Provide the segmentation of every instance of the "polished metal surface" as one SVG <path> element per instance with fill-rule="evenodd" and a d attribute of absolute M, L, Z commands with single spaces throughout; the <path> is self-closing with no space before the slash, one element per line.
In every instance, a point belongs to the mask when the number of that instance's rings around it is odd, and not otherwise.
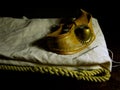
<path fill-rule="evenodd" d="M 75 31 L 76 35 L 81 42 L 81 43 L 85 44 L 83 43 L 87 43 L 91 40 L 92 34 L 90 28 L 86 25 L 82 25 L 80 26 L 75 29 Z"/>

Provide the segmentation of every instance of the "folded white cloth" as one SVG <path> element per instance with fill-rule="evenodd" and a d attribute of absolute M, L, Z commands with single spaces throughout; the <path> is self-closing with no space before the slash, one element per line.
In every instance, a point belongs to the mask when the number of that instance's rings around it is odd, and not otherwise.
<path fill-rule="evenodd" d="M 0 59 L 0 63 L 13 64 L 35 65 L 32 62 L 39 64 L 43 64 L 62 65 L 79 66 L 79 68 L 98 68 L 102 66 L 107 68 L 107 69 L 111 70 L 111 66 L 112 64 L 109 55 L 104 37 L 99 25 L 98 26 L 98 21 L 94 18 L 92 18 L 94 31 L 96 35 L 96 39 L 95 40 L 89 47 L 82 51 L 78 53 L 71 55 L 59 55 L 55 53 L 46 51 L 47 50 L 38 47 L 34 45 L 31 44 L 40 39 L 46 36 L 50 31 L 51 26 L 57 24 L 60 19 L 20 19 L 7 17 L 4 17 L 0 18 L 0 56 L 2 56 L 10 58 L 10 60 L 4 60 Z M 93 49 L 88 52 L 85 52 L 89 50 L 89 49 Z M 40 44 L 45 44 L 40 42 Z"/>
<path fill-rule="evenodd" d="M 108 52 L 107 47 L 104 36 L 96 18 L 92 18 L 92 21 L 93 27 L 96 37 L 95 41 L 87 48 L 75 54 L 69 55 L 60 55 L 44 49 L 38 46 L 43 46 L 44 44 L 41 39 L 43 38 L 49 33 L 52 26 L 57 24 L 59 22 L 60 18 L 54 18 L 42 19 L 38 18 L 36 19 L 20 18 L 4 17 L 0 17 L 0 64 L 4 64 L 9 65 L 7 64 L 14 65 L 30 66 L 41 65 L 56 66 L 61 68 L 65 68 L 71 70 L 90 69 L 97 69 L 104 68 L 110 71 L 111 71 L 112 67 L 112 61 L 110 57 Z"/>

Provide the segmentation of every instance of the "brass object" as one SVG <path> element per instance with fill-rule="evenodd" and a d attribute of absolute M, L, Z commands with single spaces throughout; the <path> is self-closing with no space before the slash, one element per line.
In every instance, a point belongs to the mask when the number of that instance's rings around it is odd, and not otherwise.
<path fill-rule="evenodd" d="M 59 54 L 73 54 L 79 52 L 87 47 L 94 41 L 95 37 L 95 36 L 92 26 L 92 15 L 81 9 L 81 13 L 82 12 L 81 16 L 72 21 L 72 23 L 68 24 L 62 23 L 60 24 L 56 31 L 53 32 L 48 34 L 47 37 L 47 43 L 49 50 Z"/>

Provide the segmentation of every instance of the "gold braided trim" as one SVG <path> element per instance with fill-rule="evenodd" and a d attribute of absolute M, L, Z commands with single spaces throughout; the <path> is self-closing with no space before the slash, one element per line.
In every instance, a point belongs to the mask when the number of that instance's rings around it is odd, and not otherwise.
<path fill-rule="evenodd" d="M 104 68 L 97 69 L 93 70 L 79 70 L 81 71 L 69 70 L 64 68 L 64 69 L 59 67 L 53 66 L 37 66 L 39 65 L 34 66 L 30 66 L 14 65 L 8 65 L 4 64 L 6 65 L 0 65 L 0 70 L 8 70 L 17 71 L 30 72 L 28 71 L 33 72 L 48 73 L 55 75 L 61 76 L 65 76 L 75 78 L 78 80 L 90 81 L 95 82 L 104 82 L 108 80 L 109 80 L 110 76 L 111 76 L 110 71 Z"/>

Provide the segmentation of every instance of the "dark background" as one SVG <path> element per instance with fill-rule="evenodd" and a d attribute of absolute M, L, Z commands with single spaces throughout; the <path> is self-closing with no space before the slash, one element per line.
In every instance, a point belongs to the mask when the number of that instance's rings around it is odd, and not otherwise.
<path fill-rule="evenodd" d="M 95 0 L 97 1 L 87 0 L 83 0 L 85 1 L 78 4 L 77 3 L 76 1 L 75 4 L 76 7 L 71 7 L 73 6 L 63 8 L 61 4 L 61 8 L 56 7 L 52 8 L 50 7 L 46 8 L 40 7 L 17 7 L 3 8 L 5 7 L 0 8 L 0 16 L 3 17 L 9 17 L 22 18 L 22 16 L 26 16 L 28 18 L 50 18 L 69 17 L 74 17 L 78 15 L 80 9 L 83 9 L 89 12 L 93 15 L 93 17 L 97 19 L 102 30 L 105 38 L 108 49 L 109 49 L 113 52 L 115 61 L 120 61 L 120 39 L 119 41 L 120 32 L 119 34 L 120 28 L 120 24 L 119 3 L 114 0 L 107 2 L 101 1 Z M 120 88 L 120 79 L 119 77 L 120 73 L 120 69 L 118 66 L 117 68 L 113 68 L 111 75 L 112 75 L 109 81 L 108 81 L 104 83 L 92 83 L 81 81 L 79 81 L 72 79 L 64 77 L 59 77 L 53 76 L 46 74 L 42 75 L 38 73 L 29 73 L 31 72 L 25 73 L 18 72 L 4 71 L 0 71 L 0 79 L 3 79 L 2 84 L 10 84 L 12 80 L 17 86 L 22 86 L 31 87 L 33 86 L 39 88 L 48 88 L 58 90 L 56 89 L 71 90 L 114 90 L 119 90 Z M 28 84 L 30 85 L 25 85 Z M 50 84 L 50 88 L 49 86 Z"/>

